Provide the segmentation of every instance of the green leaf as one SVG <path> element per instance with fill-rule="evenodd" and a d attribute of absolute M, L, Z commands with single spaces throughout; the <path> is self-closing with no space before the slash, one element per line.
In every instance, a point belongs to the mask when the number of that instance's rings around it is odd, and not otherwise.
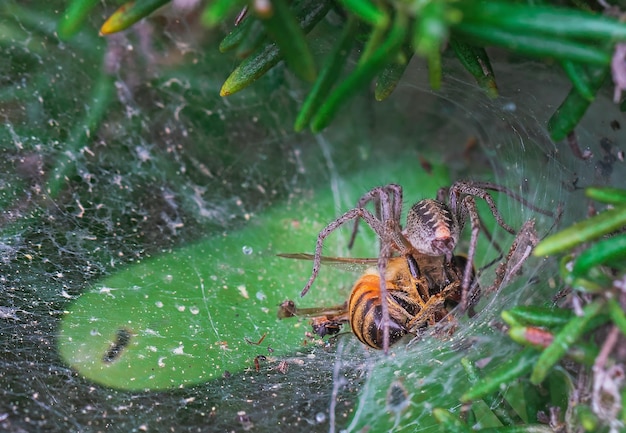
<path fill-rule="evenodd" d="M 530 373 L 539 355 L 533 348 L 525 348 L 499 366 L 494 370 L 488 374 L 461 396 L 461 402 L 469 402 L 483 397 L 487 395 L 498 391 L 500 387 L 518 378 Z"/>
<path fill-rule="evenodd" d="M 551 117 L 548 122 L 548 128 L 551 138 L 555 141 L 559 141 L 567 137 L 568 134 L 573 131 L 575 127 L 580 121 L 591 104 L 590 100 L 576 88 L 581 86 L 579 85 L 572 89 L 556 111 Z M 600 89 L 609 73 L 609 66 L 596 67 L 588 66 L 586 80 L 587 86 L 594 95 Z M 581 81 L 584 78 L 580 77 Z"/>
<path fill-rule="evenodd" d="M 296 119 L 294 129 L 299 132 L 305 128 L 309 123 L 312 117 L 317 111 L 333 85 L 336 81 L 351 51 L 351 48 L 354 42 L 354 34 L 358 27 L 358 22 L 352 17 L 350 17 L 338 41 L 329 55 L 313 87 L 308 94 Z"/>
<path fill-rule="evenodd" d="M 603 212 L 591 218 L 578 222 L 571 226 L 542 240 L 537 246 L 533 253 L 536 256 L 541 256 L 550 255 L 568 250 L 579 244 L 589 241 L 622 228 L 626 223 L 626 204 Z"/>
<path fill-rule="evenodd" d="M 219 45 L 219 51 L 223 53 L 227 52 L 236 48 L 245 40 L 250 32 L 253 23 L 258 23 L 258 20 L 253 17 L 248 16 L 238 25 L 226 36 L 222 40 Z"/>
<path fill-rule="evenodd" d="M 613 204 L 621 204 L 626 203 L 626 189 L 605 187 L 599 188 L 590 187 L 585 189 L 585 195 L 590 198 L 597 201 L 604 203 Z"/>
<path fill-rule="evenodd" d="M 405 45 L 402 50 L 401 58 L 394 62 L 392 62 L 385 66 L 378 76 L 376 83 L 374 95 L 377 101 L 383 101 L 391 95 L 402 77 L 413 55 L 412 51 L 408 45 Z"/>
<path fill-rule="evenodd" d="M 241 90 L 253 83 L 281 60 L 283 54 L 279 48 L 275 43 L 270 43 L 258 49 L 248 57 L 241 62 L 229 76 L 224 83 L 220 91 L 220 96 L 228 96 Z M 299 25 L 306 34 L 325 16 L 330 8 L 330 2 L 326 0 L 322 1 L 306 2 L 296 11 L 296 15 Z"/>
<path fill-rule="evenodd" d="M 593 267 L 614 263 L 625 263 L 626 255 L 626 234 L 621 234 L 597 242 L 582 252 L 576 260 L 572 272 L 573 277 L 585 276 Z"/>
<path fill-rule="evenodd" d="M 468 44 L 452 36 L 449 42 L 457 57 L 461 62 L 467 71 L 470 72 L 477 82 L 487 93 L 491 98 L 499 96 L 493 70 L 488 56 L 484 48 Z"/>
<path fill-rule="evenodd" d="M 126 3 L 116 10 L 105 22 L 100 28 L 100 32 L 102 35 L 106 35 L 122 31 L 126 29 L 138 21 L 148 16 L 157 9 L 170 1 L 171 0 L 137 0 Z"/>
<path fill-rule="evenodd" d="M 273 42 L 260 48 L 240 63 L 235 70 L 231 73 L 223 84 L 220 92 L 220 96 L 228 96 L 237 92 L 245 88 L 262 76 L 282 59 L 279 48 Z"/>
<path fill-rule="evenodd" d="M 531 383 L 538 385 L 545 379 L 551 369 L 567 352 L 574 342 L 576 342 L 585 331 L 588 323 L 596 316 L 598 315 L 604 306 L 603 302 L 597 300 L 587 305 L 583 308 L 583 315 L 572 318 L 567 325 L 565 325 L 561 331 L 556 334 L 554 340 L 551 345 L 544 350 L 541 354 L 533 368 L 530 378 Z"/>
<path fill-rule="evenodd" d="M 372 80 L 375 76 L 387 62 L 396 55 L 402 44 L 406 35 L 408 23 L 402 16 L 398 16 L 394 22 L 385 41 L 364 61 L 359 63 L 346 79 L 332 92 L 313 119 L 311 123 L 311 128 L 313 132 L 319 132 L 328 125 L 340 107 L 345 102 L 365 85 Z"/>
<path fill-rule="evenodd" d="M 268 32 L 277 44 L 289 67 L 298 77 L 305 81 L 314 81 L 317 75 L 315 63 L 307 42 L 303 31 L 294 13 L 290 10 L 289 5 L 285 0 L 271 0 L 271 10 L 267 12 L 257 12 L 258 17 L 264 22 Z"/>
<path fill-rule="evenodd" d="M 380 9 L 378 4 L 375 4 L 368 0 L 339 0 L 339 3 L 350 12 L 365 22 L 375 27 L 386 28 L 389 24 L 389 17 L 386 11 Z"/>
<path fill-rule="evenodd" d="M 244 8 L 245 2 L 241 0 L 210 0 L 208 3 L 203 12 L 201 17 L 202 23 L 208 27 L 213 27 L 221 23 L 229 17 L 232 12 L 238 8 Z"/>
<path fill-rule="evenodd" d="M 89 13 L 99 2 L 99 0 L 73 0 L 61 17 L 58 24 L 58 32 L 59 38 L 66 40 L 76 34 L 84 22 Z"/>
<path fill-rule="evenodd" d="M 591 102 L 595 99 L 595 92 L 589 84 L 584 65 L 567 60 L 561 61 L 561 65 L 572 83 L 576 91 L 584 98 Z"/>
<path fill-rule="evenodd" d="M 551 328 L 563 326 L 573 317 L 573 312 L 568 309 L 533 306 L 517 306 L 502 312 L 502 317 L 505 322 L 511 326 L 518 325 L 525 325 L 545 327 Z"/>
<path fill-rule="evenodd" d="M 417 15 L 412 44 L 417 53 L 429 59 L 436 55 L 439 55 L 444 42 L 448 39 L 449 29 L 446 20 L 446 3 L 439 1 L 430 1 L 425 3 Z"/>
<path fill-rule="evenodd" d="M 529 33 L 522 33 L 483 24 L 464 21 L 453 27 L 453 35 L 464 38 L 469 43 L 481 46 L 495 45 L 510 49 L 515 52 L 533 57 L 546 58 L 552 58 L 596 65 L 610 65 L 611 53 L 598 48 L 597 44 L 585 43 L 577 41 Z"/>
<path fill-rule="evenodd" d="M 561 38 L 595 39 L 600 41 L 609 40 L 626 40 L 626 25 L 614 18 L 582 11 L 572 8 L 560 8 L 549 6 L 532 6 L 525 4 L 491 1 L 483 1 L 479 2 L 459 2 L 459 8 L 463 11 L 465 20 L 477 25 L 492 26 L 507 30 L 512 33 L 541 34 Z"/>
<path fill-rule="evenodd" d="M 608 308 L 610 317 L 614 325 L 618 327 L 621 333 L 626 336 L 626 314 L 619 303 L 615 299 L 611 298 L 608 301 Z"/>

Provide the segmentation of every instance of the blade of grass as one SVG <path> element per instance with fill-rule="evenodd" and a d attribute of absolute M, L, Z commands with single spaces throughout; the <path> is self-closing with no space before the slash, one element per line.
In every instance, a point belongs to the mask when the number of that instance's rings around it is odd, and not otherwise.
<path fill-rule="evenodd" d="M 575 262 L 572 272 L 573 276 L 576 277 L 585 275 L 594 267 L 618 260 L 623 261 L 626 257 L 626 234 L 622 234 L 601 240 L 593 244 L 579 255 Z"/>

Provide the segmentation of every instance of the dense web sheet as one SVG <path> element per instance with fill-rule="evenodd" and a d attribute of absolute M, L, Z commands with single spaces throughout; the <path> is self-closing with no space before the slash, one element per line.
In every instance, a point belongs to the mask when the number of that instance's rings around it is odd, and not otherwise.
<path fill-rule="evenodd" d="M 291 350 L 275 356 L 266 340 L 258 345 L 258 358 L 246 358 L 246 369 L 217 372 L 214 380 L 157 391 L 133 391 L 114 389 L 84 378 L 61 359 L 56 345 L 61 321 L 82 295 L 99 289 L 101 280 L 150 257 L 160 257 L 203 238 L 234 236 L 264 219 L 271 208 L 292 224 L 309 224 L 310 238 L 294 241 L 287 252 L 311 252 L 318 229 L 354 204 L 361 193 L 384 182 L 403 182 L 408 202 L 435 195 L 436 187 L 405 183 L 434 166 L 432 178 L 493 180 L 514 190 L 538 206 L 554 210 L 563 203 L 563 226 L 586 214 L 581 188 L 593 184 L 624 185 L 624 170 L 614 170 L 621 131 L 610 127 L 617 109 L 602 99 L 579 130 L 579 142 L 595 156 L 585 162 L 575 158 L 566 146 L 551 144 L 543 127 L 555 104 L 568 89 L 558 74 L 539 65 L 495 65 L 503 98 L 488 101 L 450 59 L 442 92 L 434 93 L 415 83 L 427 83 L 424 66 L 417 61 L 395 95 L 383 105 L 359 98 L 322 136 L 314 137 L 290 133 L 294 110 L 303 96 L 280 71 L 233 99 L 217 99 L 219 85 L 230 66 L 194 43 L 193 22 L 167 20 L 156 29 L 146 23 L 105 46 L 101 41 L 88 48 L 47 42 L 47 51 L 36 50 L 29 40 L 44 40 L 45 31 L 14 14 L 11 22 L 27 30 L 14 46 L 1 48 L 11 61 L 2 65 L 2 77 L 23 93 L 1 100 L 4 115 L 2 176 L 3 232 L 0 241 L 0 346 L 0 427 L 10 431 L 190 431 L 357 431 L 368 426 L 369 430 L 436 431 L 430 410 L 435 406 L 458 411 L 459 383 L 464 383 L 461 357 L 498 363 L 518 348 L 491 325 L 504 307 L 548 300 L 556 291 L 556 263 L 531 258 L 513 282 L 496 293 L 484 293 L 477 317 L 461 319 L 461 327 L 450 337 L 426 335 L 421 341 L 394 346 L 390 357 L 368 351 L 347 333 L 328 344 L 305 338 L 308 325 L 275 320 L 272 311 L 263 325 L 243 308 L 231 326 L 260 331 L 248 337 L 255 343 L 269 329 L 268 341 L 278 341 L 282 332 L 301 335 Z M 255 286 L 234 287 L 243 295 L 295 298 L 309 275 L 309 264 L 296 263 L 266 268 Z M 76 124 L 97 104 L 90 99 L 100 50 L 108 50 L 108 62 L 113 62 L 112 101 L 97 132 Z M 230 263 L 223 273 L 246 273 L 245 259 L 263 260 L 280 251 L 270 240 L 275 233 L 260 227 L 235 246 L 241 255 L 211 252 L 220 263 Z M 357 273 L 326 268 L 303 305 L 331 304 L 344 300 Z M 552 221 L 501 195 L 496 200 L 508 223 L 515 228 L 534 217 L 540 237 L 554 229 Z M 339 233 L 326 249 L 328 255 L 376 254 L 374 235 L 361 229 L 355 253 L 346 251 L 348 232 Z M 45 187 L 59 160 L 65 161 L 58 192 L 50 195 Z M 204 280 L 201 308 L 211 311 L 212 294 L 225 285 Z M 481 238 L 478 268 L 498 256 L 493 247 Z M 495 240 L 506 250 L 513 240 L 511 235 L 495 229 Z M 315 192 L 327 195 L 330 205 L 321 210 L 312 200 Z M 493 266 L 481 273 L 481 286 L 488 287 L 495 275 Z M 202 274 L 201 258 L 190 257 L 191 268 Z M 250 245 L 266 244 L 263 256 Z M 56 76 L 55 65 L 62 63 L 64 74 Z M 197 337 L 199 351 L 207 340 Z M 79 146 L 66 147 L 78 137 Z M 281 266 L 294 269 L 286 275 Z M 238 358 L 225 350 L 224 357 Z"/>

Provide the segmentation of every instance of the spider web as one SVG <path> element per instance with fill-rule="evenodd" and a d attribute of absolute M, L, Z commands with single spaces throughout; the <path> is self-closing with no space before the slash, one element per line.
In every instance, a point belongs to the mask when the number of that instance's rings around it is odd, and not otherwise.
<path fill-rule="evenodd" d="M 422 342 L 395 346 L 392 358 L 368 351 L 347 333 L 334 342 L 294 346 L 292 353 L 273 360 L 270 352 L 259 364 L 204 383 L 158 391 L 112 389 L 82 377 L 59 356 L 56 339 L 64 312 L 102 279 L 123 268 L 204 237 L 235 233 L 272 206 L 284 206 L 286 220 L 292 209 L 310 208 L 312 225 L 318 229 L 352 205 L 374 184 L 409 179 L 410 170 L 429 173 L 429 165 L 446 168 L 450 179 L 491 180 L 511 188 L 536 205 L 553 210 L 564 203 L 563 226 L 587 212 L 579 189 L 590 184 L 624 184 L 624 169 L 615 157 L 621 132 L 610 127 L 617 110 L 605 99 L 598 101 L 578 132 L 579 142 L 595 156 L 586 162 L 574 158 L 565 146 L 551 144 L 543 125 L 568 88 L 558 73 L 541 65 L 501 61 L 494 65 L 503 97 L 489 101 L 448 58 L 443 90 L 435 93 L 416 83 L 427 83 L 425 66 L 416 60 L 391 100 L 378 105 L 365 95 L 355 100 L 323 135 L 292 134 L 293 115 L 304 93 L 281 68 L 239 95 L 226 100 L 217 98 L 219 86 L 232 67 L 229 59 L 207 49 L 215 41 L 202 41 L 193 15 L 182 20 L 159 17 L 107 42 L 83 37 L 79 43 L 57 43 L 46 28 L 64 2 L 44 19 L 18 8 L 2 14 L 17 32 L 2 45 L 1 77 L 8 90 L 1 101 L 4 120 L 1 186 L 4 230 L 0 242 L 0 344 L 2 348 L 0 375 L 0 427 L 7 431 L 156 431 L 355 431 L 365 426 L 417 431 L 434 429 L 430 409 L 437 406 L 454 408 L 458 400 L 459 358 L 470 354 L 501 361 L 516 347 L 488 325 L 505 306 L 546 301 L 557 289 L 548 285 L 557 273 L 555 263 L 530 259 L 514 282 L 496 293 L 485 294 L 475 319 L 461 319 L 460 329 L 449 339 L 426 336 Z M 89 97 L 99 70 L 99 58 L 105 53 L 116 91 L 95 136 L 78 122 L 96 105 Z M 308 303 L 342 301 L 357 273 L 326 269 Z M 499 194 L 497 204 L 510 226 L 517 227 L 535 216 L 540 237 L 551 231 L 554 222 Z M 308 266 L 297 265 L 281 286 L 263 288 L 295 298 L 308 274 Z M 61 158 L 69 160 L 58 195 L 47 195 L 48 176 Z M 320 213 L 307 198 L 319 190 L 330 192 L 335 213 Z M 347 256 L 348 230 L 335 234 L 326 250 L 329 255 Z M 362 228 L 356 248 L 363 254 L 376 254 L 376 238 Z M 403 183 L 407 201 L 433 196 L 435 189 Z M 497 251 L 481 237 L 477 268 L 496 258 Z M 495 240 L 506 250 L 514 239 L 501 230 L 493 230 Z M 292 252 L 311 252 L 315 239 L 293 246 Z M 481 286 L 488 287 L 494 277 L 492 266 L 481 274 Z M 77 123 L 82 145 L 69 148 Z M 267 235 L 260 229 L 241 249 Z"/>

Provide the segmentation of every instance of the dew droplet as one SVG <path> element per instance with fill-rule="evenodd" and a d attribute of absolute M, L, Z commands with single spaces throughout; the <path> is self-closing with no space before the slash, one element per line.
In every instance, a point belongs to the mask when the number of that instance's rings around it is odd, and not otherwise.
<path fill-rule="evenodd" d="M 246 245 L 242 247 L 242 250 L 243 254 L 247 255 L 251 255 L 253 252 L 253 248 L 249 246 Z"/>
<path fill-rule="evenodd" d="M 319 412 L 315 415 L 315 419 L 318 424 L 320 424 L 326 421 L 326 414 L 322 412 Z"/>

